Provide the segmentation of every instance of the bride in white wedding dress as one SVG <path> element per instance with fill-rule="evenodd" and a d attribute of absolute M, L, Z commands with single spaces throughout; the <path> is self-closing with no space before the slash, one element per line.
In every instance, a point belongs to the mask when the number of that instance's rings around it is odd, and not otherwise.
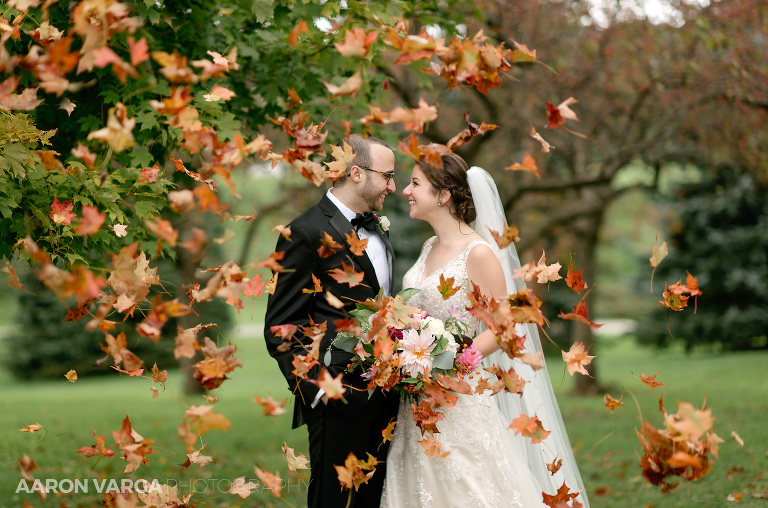
<path fill-rule="evenodd" d="M 572 493 L 581 490 L 583 486 L 545 368 L 534 373 L 531 368 L 502 354 L 491 331 L 483 331 L 478 318 L 464 318 L 470 327 L 469 337 L 478 332 L 473 344 L 485 357 L 483 364 L 496 363 L 507 369 L 511 366 L 527 381 L 524 398 L 511 394 L 459 394 L 454 408 L 442 409 L 445 417 L 437 423 L 439 432 L 433 435 L 441 444 L 444 457 L 428 457 L 419 443 L 424 437 L 414 421 L 411 400 L 401 399 L 396 428 L 387 459 L 386 479 L 381 505 L 385 508 L 436 507 L 544 507 L 542 492 L 554 496 L 564 481 Z M 420 308 L 432 316 L 444 320 L 467 305 L 467 294 L 474 282 L 483 294 L 501 298 L 515 291 L 515 283 L 510 277 L 518 256 L 499 251 L 488 231 L 488 227 L 500 231 L 505 223 L 496 187 L 488 173 L 474 166 L 469 172 L 462 158 L 454 154 L 443 157 L 444 169 L 438 170 L 420 164 L 414 167 L 410 184 L 402 191 L 410 205 L 410 218 L 428 221 L 436 234 L 425 242 L 420 257 L 404 276 L 403 287 L 421 289 L 407 302 Z M 535 446 L 508 428 L 511 421 L 522 413 L 538 416 L 545 428 L 554 432 L 543 442 Z M 531 354 L 541 349 L 535 327 L 518 325 L 527 336 L 526 348 Z M 446 279 L 454 278 L 454 286 L 460 289 L 446 301 L 438 290 L 440 274 Z M 563 467 L 553 476 L 547 471 L 546 464 L 563 459 Z M 587 496 L 582 491 L 576 501 L 588 508 Z M 475 377 L 467 380 L 474 385 L 480 377 Z"/>

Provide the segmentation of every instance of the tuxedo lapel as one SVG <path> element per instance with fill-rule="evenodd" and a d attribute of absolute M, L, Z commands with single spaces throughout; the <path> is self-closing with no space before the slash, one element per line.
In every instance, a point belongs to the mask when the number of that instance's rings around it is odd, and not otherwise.
<path fill-rule="evenodd" d="M 345 235 L 353 233 L 353 229 L 350 223 L 337 207 L 326 196 L 320 201 L 320 206 L 326 214 L 330 216 L 329 225 L 337 232 L 344 250 L 348 253 L 349 257 L 357 262 L 361 267 L 375 294 L 379 291 L 380 287 L 375 270 L 367 254 L 359 256 L 353 254 L 350 249 Z"/>
<path fill-rule="evenodd" d="M 390 292 L 394 295 L 395 291 L 394 281 L 395 277 L 395 260 L 393 248 L 390 242 L 388 233 L 381 231 L 377 225 L 376 231 L 379 236 L 382 240 L 384 244 L 387 251 L 389 271 Z"/>

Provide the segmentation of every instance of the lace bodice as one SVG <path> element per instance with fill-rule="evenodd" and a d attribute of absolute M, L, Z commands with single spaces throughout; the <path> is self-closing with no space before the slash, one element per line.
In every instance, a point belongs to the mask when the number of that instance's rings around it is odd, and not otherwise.
<path fill-rule="evenodd" d="M 425 266 L 425 261 L 437 237 L 433 236 L 426 243 L 417 261 L 406 273 L 403 279 L 403 288 L 415 288 L 421 290 L 409 299 L 408 304 L 417 306 L 432 316 L 444 321 L 450 317 L 465 313 L 465 317 L 461 320 L 469 325 L 470 335 L 473 335 L 479 324 L 479 320 L 466 314 L 467 296 L 470 290 L 470 284 L 467 272 L 467 259 L 473 247 L 479 244 L 488 244 L 481 240 L 476 240 L 467 245 L 465 249 L 444 267 L 431 274 L 424 274 Z M 459 290 L 447 300 L 443 299 L 439 289 L 439 278 L 442 273 L 445 279 L 454 278 L 454 287 L 460 286 Z"/>
<path fill-rule="evenodd" d="M 514 434 L 508 429 L 489 391 L 478 394 L 458 394 L 454 407 L 437 409 L 445 415 L 437 424 L 439 431 L 432 436 L 440 443 L 443 456 L 427 455 L 421 443 L 425 437 L 414 421 L 412 400 L 401 398 L 396 427 L 387 460 L 385 485 L 381 508 L 440 508 L 448 506 L 459 506 L 467 508 L 482 508 L 502 506 L 513 508 L 543 508 L 541 490 L 523 460 L 515 453 Z M 474 246 L 485 242 L 481 240 L 473 241 L 455 258 L 440 270 L 424 276 L 425 260 L 437 237 L 432 237 L 427 241 L 419 258 L 404 276 L 403 287 L 421 289 L 407 303 L 419 307 L 434 317 L 444 320 L 465 310 L 470 285 L 467 270 L 467 259 Z M 446 278 L 454 277 L 454 286 L 460 286 L 459 290 L 447 300 L 443 299 L 438 289 L 440 273 Z M 470 336 L 477 330 L 479 320 L 467 314 L 461 319 L 470 326 Z M 480 377 L 476 376 L 468 381 L 472 386 Z"/>

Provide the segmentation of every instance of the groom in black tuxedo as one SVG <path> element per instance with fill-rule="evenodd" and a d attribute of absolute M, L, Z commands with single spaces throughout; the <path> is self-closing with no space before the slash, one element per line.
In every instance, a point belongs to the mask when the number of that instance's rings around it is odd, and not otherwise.
<path fill-rule="evenodd" d="M 320 343 L 320 363 L 309 371 L 308 379 L 318 379 L 325 368 L 334 377 L 343 372 L 354 355 L 329 346 L 336 333 L 335 321 L 349 317 L 348 312 L 355 309 L 355 302 L 375 297 L 380 289 L 390 295 L 394 286 L 394 257 L 387 233 L 382 230 L 381 218 L 370 214 L 382 209 L 385 196 L 395 191 L 394 174 L 394 153 L 387 144 L 377 138 L 356 136 L 344 139 L 355 155 L 344 174 L 317 204 L 290 223 L 290 240 L 279 237 L 275 251 L 285 253 L 275 289 L 268 303 L 265 319 L 265 337 L 268 350 L 277 361 L 292 392 L 296 395 L 293 419 L 293 429 L 305 423 L 308 427 L 311 469 L 308 499 L 308 508 L 340 508 L 346 506 L 350 491 L 342 490 L 334 465 L 343 465 L 350 452 L 363 461 L 369 452 L 381 462 L 372 478 L 356 492 L 352 490 L 352 507 L 378 507 L 385 475 L 384 467 L 389 443 L 382 445 L 382 432 L 397 413 L 397 395 L 376 390 L 369 398 L 366 380 L 360 378 L 360 370 L 343 375 L 346 402 L 328 398 L 317 385 L 297 377 L 293 355 L 306 355 L 312 340 L 300 332 L 314 324 L 327 324 L 327 331 Z M 354 271 L 364 273 L 363 282 L 352 287 L 331 277 L 333 269 L 344 269 L 344 264 L 353 266 Z M 354 255 L 346 237 L 354 231 L 369 242 L 363 255 Z M 272 327 L 285 324 L 297 325 L 299 330 L 288 344 Z M 340 250 L 324 248 L 321 241 L 327 232 Z M 326 299 L 326 291 L 345 303 L 340 310 Z M 324 289 L 318 293 L 301 291 L 314 288 L 313 274 Z"/>

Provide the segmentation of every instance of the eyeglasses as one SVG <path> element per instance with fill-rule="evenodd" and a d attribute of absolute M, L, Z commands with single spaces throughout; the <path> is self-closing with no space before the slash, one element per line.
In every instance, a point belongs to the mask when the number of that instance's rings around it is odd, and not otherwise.
<path fill-rule="evenodd" d="M 395 175 L 394 171 L 389 172 L 385 172 L 379 171 L 369 168 L 364 168 L 366 167 L 359 166 L 361 169 L 381 174 L 386 180 L 387 185 L 388 183 L 394 179 Z"/>

